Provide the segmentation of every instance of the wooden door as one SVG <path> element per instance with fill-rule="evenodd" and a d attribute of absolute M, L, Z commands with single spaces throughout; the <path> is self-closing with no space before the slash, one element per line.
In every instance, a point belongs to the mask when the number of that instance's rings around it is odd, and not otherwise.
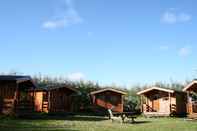
<path fill-rule="evenodd" d="M 155 99 L 157 100 L 153 100 L 152 107 L 154 112 L 158 112 L 159 110 L 160 105 L 159 100 L 160 99 Z"/>

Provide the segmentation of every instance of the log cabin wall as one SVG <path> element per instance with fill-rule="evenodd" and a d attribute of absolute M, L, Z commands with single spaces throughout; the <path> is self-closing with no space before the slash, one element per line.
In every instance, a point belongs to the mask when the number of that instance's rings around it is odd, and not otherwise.
<path fill-rule="evenodd" d="M 14 105 L 15 99 L 16 86 L 16 82 L 14 81 L 0 81 L 0 113 L 8 115 L 9 114 L 13 114 L 14 112 L 14 107 L 15 109 Z"/>
<path fill-rule="evenodd" d="M 72 105 L 75 103 L 72 103 L 72 96 L 71 96 L 74 92 L 75 94 L 75 92 L 65 87 L 66 88 L 59 88 L 51 90 L 48 93 L 49 100 L 48 103 L 49 107 L 47 108 L 49 108 L 49 112 L 72 112 Z"/>
<path fill-rule="evenodd" d="M 115 112 L 123 112 L 123 95 L 122 95 L 119 93 L 114 92 L 110 91 L 107 91 L 103 92 L 96 94 L 92 96 L 93 100 L 93 104 L 104 108 L 107 109 L 111 109 L 113 107 L 112 111 Z"/>
<path fill-rule="evenodd" d="M 20 114 L 29 113 L 29 111 L 33 111 L 34 106 L 33 101 L 34 100 L 31 94 L 30 96 L 28 91 L 35 88 L 35 85 L 29 76 L 17 76 L 1 75 L 0 78 L 0 112 L 1 114 L 10 115 L 16 115 L 18 116 Z"/>
<path fill-rule="evenodd" d="M 34 107 L 36 112 L 47 112 L 45 113 L 52 112 L 73 112 L 73 105 L 76 104 L 72 102 L 73 100 L 73 96 L 71 96 L 77 92 L 65 87 L 59 87 L 61 88 L 57 88 L 46 90 L 35 90 L 34 99 Z"/>

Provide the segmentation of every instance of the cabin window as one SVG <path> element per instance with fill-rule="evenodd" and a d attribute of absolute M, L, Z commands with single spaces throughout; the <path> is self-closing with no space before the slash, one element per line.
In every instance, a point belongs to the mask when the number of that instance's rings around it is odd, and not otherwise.
<path fill-rule="evenodd" d="M 115 103 L 118 101 L 118 97 L 116 96 L 112 96 L 111 99 L 112 102 Z"/>
<path fill-rule="evenodd" d="M 118 100 L 118 97 L 114 95 L 113 95 L 109 97 L 109 102 L 113 104 L 117 104 Z"/>
<path fill-rule="evenodd" d="M 97 99 L 104 100 L 105 98 L 105 96 L 103 95 L 97 95 Z"/>

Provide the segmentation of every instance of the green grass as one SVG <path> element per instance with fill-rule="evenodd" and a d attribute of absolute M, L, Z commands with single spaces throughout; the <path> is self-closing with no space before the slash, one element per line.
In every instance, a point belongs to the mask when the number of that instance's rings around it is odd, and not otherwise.
<path fill-rule="evenodd" d="M 129 124 L 113 123 L 105 118 L 100 117 L 82 116 L 74 116 L 76 117 L 57 118 L 52 118 L 46 119 L 48 118 L 37 120 L 30 120 L 11 118 L 0 118 L 0 131 L 197 131 L 197 121 L 188 121 L 182 118 L 138 118 L 136 119 L 137 123 L 133 124 Z"/>

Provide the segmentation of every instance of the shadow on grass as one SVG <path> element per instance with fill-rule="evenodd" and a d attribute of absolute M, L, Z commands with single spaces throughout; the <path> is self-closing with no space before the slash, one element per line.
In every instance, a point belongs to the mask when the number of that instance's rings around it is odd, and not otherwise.
<path fill-rule="evenodd" d="M 151 121 L 139 121 L 131 122 L 129 121 L 124 123 L 129 124 L 144 124 L 151 123 Z"/>
<path fill-rule="evenodd" d="M 108 118 L 101 116 L 94 116 L 78 115 L 71 114 L 65 113 L 67 114 L 63 113 L 65 114 L 36 114 L 29 116 L 22 116 L 17 118 L 17 119 L 26 120 L 24 119 L 31 120 L 63 120 L 78 121 L 99 121 L 108 120 Z"/>
<path fill-rule="evenodd" d="M 51 128 L 47 127 L 22 127 L 22 124 L 21 127 L 5 127 L 7 128 L 3 127 L 0 126 L 0 130 L 3 131 L 79 131 L 77 130 L 70 129 L 63 127 L 62 128 L 60 127 L 56 128 L 58 127 L 49 127 Z"/>
<path fill-rule="evenodd" d="M 74 116 L 72 117 L 67 117 L 66 120 L 75 121 L 100 121 L 109 120 L 109 119 L 105 117 L 95 116 Z"/>
<path fill-rule="evenodd" d="M 151 121 L 136 121 L 132 124 L 144 124 L 151 123 Z"/>
<path fill-rule="evenodd" d="M 0 131 L 47 131 L 79 131 L 73 129 L 73 126 L 67 125 L 61 122 L 55 120 L 76 121 L 99 121 L 108 120 L 108 119 L 104 117 L 90 116 L 69 116 L 67 115 L 63 116 L 51 115 L 53 116 L 47 115 L 39 115 L 39 117 L 34 117 L 34 119 L 21 118 L 3 117 L 0 120 Z M 52 121 L 46 121 L 49 120 L 54 120 L 54 122 Z"/>
<path fill-rule="evenodd" d="M 1 121 L 0 126 L 0 131 L 79 131 L 77 130 L 72 129 L 73 127 L 67 125 L 61 124 L 56 124 L 55 122 L 50 124 L 51 123 L 45 123 L 45 121 L 24 120 L 16 119 L 8 119 Z"/>

